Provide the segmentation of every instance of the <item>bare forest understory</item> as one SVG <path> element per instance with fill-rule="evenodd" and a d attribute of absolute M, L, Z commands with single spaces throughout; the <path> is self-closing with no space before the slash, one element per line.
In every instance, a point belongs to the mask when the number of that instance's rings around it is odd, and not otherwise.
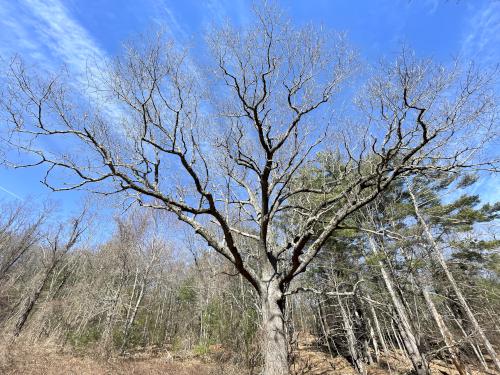
<path fill-rule="evenodd" d="M 230 361 L 230 355 L 221 346 L 213 345 L 207 353 L 201 354 L 185 351 L 175 353 L 165 349 L 149 348 L 119 356 L 107 358 L 97 355 L 69 353 L 59 346 L 47 344 L 34 346 L 26 344 L 12 343 L 0 345 L 0 373 L 7 375 L 13 374 L 32 375 L 58 375 L 62 374 L 95 375 L 129 374 L 146 375 L 216 375 L 225 374 L 252 375 L 258 372 L 240 368 Z M 330 356 L 327 348 L 319 344 L 317 338 L 310 334 L 302 333 L 299 337 L 292 355 L 291 375 L 357 375 L 356 369 L 343 357 L 338 355 Z M 381 354 L 378 364 L 373 363 L 367 369 L 367 375 L 413 375 L 412 363 L 397 349 L 386 354 Z M 458 375 L 452 364 L 436 359 L 430 362 L 431 375 Z M 492 375 L 500 372 L 480 370 L 480 364 L 471 363 L 468 367 L 471 375 Z"/>

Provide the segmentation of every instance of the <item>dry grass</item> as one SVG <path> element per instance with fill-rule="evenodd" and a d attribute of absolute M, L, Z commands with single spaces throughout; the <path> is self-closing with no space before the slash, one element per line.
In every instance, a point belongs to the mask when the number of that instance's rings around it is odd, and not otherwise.
<path fill-rule="evenodd" d="M 213 361 L 207 362 L 208 358 L 197 357 L 175 358 L 167 352 L 159 353 L 144 353 L 127 357 L 117 357 L 106 359 L 98 356 L 78 355 L 62 351 L 60 347 L 47 345 L 30 347 L 10 344 L 0 346 L 0 374 L 39 375 L 116 375 L 120 374 L 155 375 L 204 375 L 235 374 L 242 375 L 242 373 L 229 364 L 217 363 Z"/>
<path fill-rule="evenodd" d="M 108 359 L 93 355 L 80 355 L 62 350 L 61 346 L 53 345 L 29 345 L 19 342 L 8 344 L 0 344 L 0 374 L 11 375 L 15 374 L 24 375 L 113 375 L 117 374 L 164 375 L 245 375 L 249 373 L 228 363 L 217 361 L 215 356 L 195 356 L 189 353 L 175 356 L 168 352 L 148 350 L 124 357 L 116 357 Z M 355 369 L 342 357 L 331 358 L 329 354 L 317 348 L 314 343 L 314 337 L 308 336 L 300 338 L 292 369 L 292 375 L 356 375 Z M 380 365 L 373 365 L 368 367 L 368 375 L 411 375 L 411 363 L 399 353 L 395 352 L 383 357 Z M 431 375 L 454 375 L 458 373 L 448 364 L 436 360 L 431 363 Z M 471 375 L 478 375 L 487 374 L 478 370 L 474 370 Z"/>

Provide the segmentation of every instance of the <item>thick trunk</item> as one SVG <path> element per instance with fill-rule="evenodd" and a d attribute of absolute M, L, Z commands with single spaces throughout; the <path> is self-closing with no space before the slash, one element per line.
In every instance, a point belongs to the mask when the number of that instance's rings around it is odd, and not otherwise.
<path fill-rule="evenodd" d="M 261 352 L 264 358 L 264 366 L 263 375 L 285 375 L 289 373 L 288 358 L 288 348 L 284 320 L 284 310 L 283 295 L 278 286 L 272 283 L 265 286 L 265 292 L 261 295 L 262 321 L 262 327 L 263 335 L 261 345 Z"/>
<path fill-rule="evenodd" d="M 370 351 L 369 339 L 370 337 L 370 327 L 367 316 L 365 313 L 365 306 L 359 298 L 358 298 L 353 301 L 355 301 L 355 306 L 354 315 L 356 319 L 356 323 L 357 329 L 360 333 L 358 340 L 361 340 L 362 344 L 362 349 L 363 361 L 372 365 L 373 361 Z"/>
<path fill-rule="evenodd" d="M 122 279 L 121 283 L 111 300 L 111 305 L 107 313 L 105 325 L 102 335 L 103 348 L 107 356 L 109 350 L 111 349 L 113 337 L 113 330 L 115 322 L 115 316 L 116 318 L 118 304 L 120 297 L 124 280 Z"/>

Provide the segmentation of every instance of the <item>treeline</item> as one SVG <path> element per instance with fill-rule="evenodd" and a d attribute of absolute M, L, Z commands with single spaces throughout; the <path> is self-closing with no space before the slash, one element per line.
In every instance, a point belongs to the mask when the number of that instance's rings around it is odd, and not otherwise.
<path fill-rule="evenodd" d="M 96 247 L 89 247 L 93 233 L 88 232 L 91 225 L 87 216 L 76 219 L 67 227 L 62 227 L 55 233 L 47 229 L 51 213 L 33 214 L 26 205 L 4 205 L 2 209 L 1 234 L 1 293 L 0 316 L 4 337 L 22 335 L 31 341 L 49 340 L 79 349 L 110 355 L 140 348 L 165 347 L 172 351 L 194 350 L 197 354 L 206 354 L 214 344 L 221 343 L 239 360 L 253 361 L 252 354 L 256 351 L 251 346 L 256 330 L 256 311 L 250 295 L 245 299 L 248 288 L 239 277 L 234 277 L 219 260 L 208 253 L 186 260 L 165 236 L 173 234 L 162 232 L 153 212 L 135 210 L 123 219 L 116 219 L 115 232 L 110 239 Z"/>
<path fill-rule="evenodd" d="M 299 333 L 308 332 L 316 336 L 318 346 L 334 356 L 345 356 L 359 373 L 364 374 L 371 363 L 383 363 L 390 353 L 409 359 L 418 373 L 425 374 L 431 360 L 440 359 L 453 364 L 461 374 L 467 374 L 471 366 L 493 369 L 497 360 L 494 347 L 499 345 L 500 320 L 497 313 L 500 309 L 498 241 L 493 226 L 498 217 L 499 205 L 482 205 L 477 196 L 459 193 L 476 181 L 469 176 L 437 176 L 398 184 L 390 193 L 368 205 L 340 229 L 305 273 L 295 281 L 297 288 L 287 296 L 286 323 L 290 347 L 296 346 Z M 34 212 L 26 205 L 3 204 L 0 222 L 0 321 L 3 337 L 21 337 L 30 342 L 54 341 L 69 348 L 108 356 L 142 349 L 167 351 L 172 355 L 186 351 L 200 355 L 215 354 L 219 360 L 233 362 L 255 373 L 262 360 L 259 350 L 259 308 L 257 295 L 233 268 L 193 239 L 180 242 L 174 231 L 166 228 L 158 212 L 137 208 L 117 218 L 112 237 L 93 246 L 96 228 L 91 215 L 85 212 L 62 225 L 54 225 L 53 214 L 48 210 Z M 283 227 L 293 232 L 294 218 L 282 217 Z M 315 182 L 314 170 L 308 176 Z"/>
<path fill-rule="evenodd" d="M 481 204 L 478 196 L 464 194 L 462 189 L 476 181 L 472 176 L 444 176 L 437 174 L 425 178 L 414 179 L 412 184 L 401 182 L 383 199 L 378 199 L 364 209 L 344 227 L 329 243 L 329 250 L 322 253 L 305 278 L 311 287 L 302 289 L 315 296 L 316 332 L 331 353 L 346 356 L 360 374 L 366 373 L 368 364 L 379 362 L 386 352 L 398 352 L 411 361 L 417 374 L 427 374 L 429 362 L 437 358 L 452 364 L 460 374 L 469 374 L 471 363 L 475 368 L 490 369 L 500 366 L 494 347 L 498 345 L 499 321 L 499 241 L 495 236 L 499 205 Z"/>

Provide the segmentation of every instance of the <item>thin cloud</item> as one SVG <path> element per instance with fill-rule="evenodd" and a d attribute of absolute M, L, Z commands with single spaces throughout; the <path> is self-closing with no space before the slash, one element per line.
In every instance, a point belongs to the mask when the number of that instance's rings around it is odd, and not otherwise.
<path fill-rule="evenodd" d="M 60 1 L 56 0 L 25 0 L 25 3 L 40 22 L 35 25 L 37 34 L 42 36 L 47 45 L 60 56 L 62 60 L 80 74 L 85 74 L 89 58 L 98 58 L 100 61 L 108 57 L 83 27 L 71 17 L 68 11 Z"/>
<path fill-rule="evenodd" d="M 90 34 L 71 14 L 64 4 L 59 0 L 23 0 L 17 3 L 13 4 L 5 0 L 0 0 L 0 24 L 8 30 L 7 36 L 0 39 L 3 45 L 0 53 L 5 56 L 19 54 L 30 64 L 50 72 L 56 72 L 64 65 L 71 74 L 71 84 L 80 92 L 83 100 L 89 100 L 94 106 L 99 106 L 100 101 L 95 89 L 89 85 L 88 77 L 102 77 L 100 66 L 106 66 L 110 59 L 108 55 L 98 44 Z M 112 104 L 101 109 L 107 117 L 117 120 L 122 116 L 120 109 Z M 98 81 L 93 81 L 91 86 L 103 84 Z"/>
<path fill-rule="evenodd" d="M 226 0 L 208 0 L 203 4 L 206 10 L 205 15 L 205 23 L 211 23 L 215 21 L 216 24 L 224 21 L 232 15 L 233 21 L 235 21 L 241 25 L 248 24 L 250 21 L 251 7 L 249 3 L 242 0 L 234 0 L 230 1 Z"/>
<path fill-rule="evenodd" d="M 462 52 L 465 57 L 469 58 L 473 58 L 485 64 L 497 64 L 500 58 L 500 51 L 498 47 L 500 44 L 500 1 L 488 1 L 484 6 L 473 12 L 470 18 L 468 30 L 464 37 L 462 45 Z"/>
<path fill-rule="evenodd" d="M 0 190 L 10 195 L 11 196 L 16 198 L 20 200 L 25 200 L 22 197 L 16 194 L 0 185 Z"/>

